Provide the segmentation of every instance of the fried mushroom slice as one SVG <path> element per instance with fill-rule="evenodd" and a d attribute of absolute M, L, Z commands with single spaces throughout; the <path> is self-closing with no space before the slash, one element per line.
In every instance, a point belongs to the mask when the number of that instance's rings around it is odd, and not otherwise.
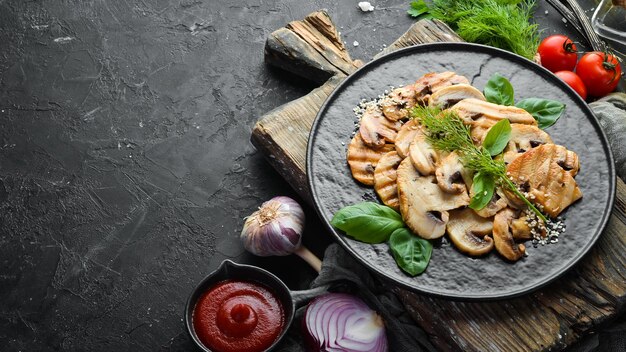
<path fill-rule="evenodd" d="M 417 133 L 421 133 L 421 127 L 416 119 L 411 119 L 402 126 L 399 131 L 396 137 L 395 143 L 395 147 L 398 154 L 401 158 L 406 158 L 409 153 L 409 147 L 414 138 Z"/>
<path fill-rule="evenodd" d="M 508 119 L 512 123 L 516 123 L 530 125 L 538 125 L 533 116 L 525 110 L 514 106 L 507 106 L 491 103 L 483 100 L 472 98 L 461 100 L 461 101 L 451 107 L 451 111 L 455 111 L 464 122 L 469 125 L 480 125 L 489 128 L 494 124 L 504 119 Z"/>
<path fill-rule="evenodd" d="M 496 250 L 505 258 L 510 261 L 518 261 L 525 253 L 525 245 L 515 243 L 514 239 L 510 231 L 510 223 L 515 216 L 515 211 L 509 208 L 507 208 L 502 210 L 495 216 L 493 224 L 493 238 Z"/>
<path fill-rule="evenodd" d="M 541 205 L 545 213 L 554 218 L 570 205 L 582 197 L 582 193 L 573 177 L 579 169 L 578 157 L 574 152 L 568 151 L 565 147 L 553 144 L 545 144 L 532 149 L 513 160 L 507 167 L 507 174 L 518 187 L 529 195 L 528 197 L 533 203 Z M 505 192 L 508 199 L 516 205 L 521 206 L 519 198 L 509 192 Z"/>
<path fill-rule="evenodd" d="M 423 238 L 428 239 L 440 238 L 444 235 L 449 216 L 448 210 L 459 208 L 469 204 L 469 198 L 466 193 L 456 194 L 445 193 L 438 187 L 434 176 L 422 176 L 414 167 L 409 158 L 405 158 L 400 164 L 397 171 L 398 194 L 400 206 L 400 212 L 405 223 L 414 233 Z"/>
<path fill-rule="evenodd" d="M 399 203 L 397 187 L 397 170 L 396 170 L 403 158 L 400 157 L 396 151 L 392 151 L 383 155 L 378 162 L 375 168 L 374 175 L 374 189 L 384 204 L 392 208 L 397 211 L 399 211 Z"/>
<path fill-rule="evenodd" d="M 509 142 L 503 153 L 503 159 L 507 165 L 508 164 L 520 155 L 525 152 L 540 145 L 553 143 L 551 138 L 547 133 L 536 126 L 520 124 L 511 124 L 511 133 Z"/>
<path fill-rule="evenodd" d="M 449 220 L 446 228 L 450 239 L 459 251 L 472 256 L 480 256 L 488 253 L 493 249 L 494 245 L 493 239 L 489 236 L 493 230 L 493 219 L 488 219 L 480 217 L 470 208 L 449 211 Z"/>
<path fill-rule="evenodd" d="M 381 147 L 387 142 L 394 143 L 397 134 L 402 125 L 399 121 L 391 121 L 384 117 L 380 108 L 375 105 L 368 105 L 361 118 L 359 132 L 365 144 L 374 147 Z"/>
<path fill-rule="evenodd" d="M 481 100 L 486 100 L 483 94 L 476 88 L 468 84 L 457 84 L 440 89 L 431 95 L 428 101 L 428 105 L 432 107 L 436 106 L 441 108 L 446 109 L 465 99 L 473 98 Z"/>
<path fill-rule="evenodd" d="M 467 191 L 463 177 L 464 169 L 457 153 L 453 152 L 440 159 L 435 171 L 437 182 L 440 188 L 444 191 L 450 193 L 459 193 Z"/>
<path fill-rule="evenodd" d="M 513 125 L 514 123 L 537 126 L 537 123 L 533 116 L 523 109 L 512 106 L 506 106 L 495 104 L 478 99 L 472 98 L 462 100 L 450 108 L 450 110 L 456 112 L 458 116 L 462 119 L 465 124 L 471 126 L 472 139 L 478 143 L 482 141 L 488 129 L 501 120 L 508 119 Z"/>
<path fill-rule="evenodd" d="M 365 144 L 359 133 L 356 133 L 350 143 L 347 152 L 347 161 L 351 170 L 352 176 L 358 181 L 365 185 L 372 186 L 374 185 L 374 172 L 380 158 L 385 154 L 393 150 L 394 146 L 391 144 L 386 144 L 379 148 L 373 148 Z"/>
<path fill-rule="evenodd" d="M 415 94 L 417 104 L 424 105 L 428 102 L 430 95 L 446 87 L 461 84 L 469 84 L 469 81 L 466 77 L 458 75 L 453 72 L 448 71 L 438 73 L 434 72 L 428 73 L 419 78 L 414 85 L 416 96 Z"/>
<path fill-rule="evenodd" d="M 510 226 L 511 232 L 514 240 L 519 241 L 525 241 L 530 240 L 534 237 L 531 227 L 528 223 L 527 216 L 522 214 L 517 218 L 512 220 Z M 535 227 L 535 233 L 539 230 L 538 236 L 543 238 L 547 235 L 545 227 L 541 226 L 542 227 Z"/>
<path fill-rule="evenodd" d="M 421 130 L 415 134 L 414 138 L 409 147 L 409 158 L 421 175 L 434 175 L 436 170 L 436 166 L 440 158 L 439 154 L 430 144 L 427 140 L 425 134 Z"/>
<path fill-rule="evenodd" d="M 408 117 L 409 113 L 409 109 L 413 108 L 416 104 L 415 95 L 415 85 L 409 85 L 407 86 L 394 89 L 381 103 L 382 114 L 391 121 L 397 121 Z"/>

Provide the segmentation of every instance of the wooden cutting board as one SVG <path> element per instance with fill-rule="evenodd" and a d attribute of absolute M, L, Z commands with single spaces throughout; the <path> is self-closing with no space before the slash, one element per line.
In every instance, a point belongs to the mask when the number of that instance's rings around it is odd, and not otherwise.
<path fill-rule="evenodd" d="M 573 269 L 554 283 L 533 293 L 515 299 L 487 302 L 467 302 L 447 300 L 392 287 L 418 325 L 428 333 L 433 344 L 443 351 L 552 351 L 562 349 L 623 311 L 626 300 L 626 185 L 618 178 L 616 203 L 608 227 L 590 253 Z M 324 12 L 316 12 L 299 21 L 295 21 L 272 33 L 267 40 L 265 50 L 266 62 L 322 85 L 303 97 L 279 107 L 260 118 L 252 133 L 251 140 L 257 148 L 302 197 L 311 202 L 306 179 L 305 163 L 307 142 L 312 124 L 319 109 L 338 83 L 363 64 L 351 59 L 330 17 Z M 379 55 L 404 47 L 422 43 L 450 41 L 463 41 L 448 27 L 440 21 L 423 20 L 414 24 L 411 28 Z"/>

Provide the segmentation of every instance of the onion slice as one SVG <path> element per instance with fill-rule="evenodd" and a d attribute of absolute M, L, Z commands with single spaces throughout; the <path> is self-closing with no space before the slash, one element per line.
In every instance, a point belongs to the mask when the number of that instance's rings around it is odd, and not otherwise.
<path fill-rule="evenodd" d="M 382 318 L 359 298 L 352 295 L 341 293 L 329 293 L 316 298 L 308 305 L 303 320 L 303 328 L 309 350 L 316 352 L 383 352 L 388 350 L 387 339 Z"/>

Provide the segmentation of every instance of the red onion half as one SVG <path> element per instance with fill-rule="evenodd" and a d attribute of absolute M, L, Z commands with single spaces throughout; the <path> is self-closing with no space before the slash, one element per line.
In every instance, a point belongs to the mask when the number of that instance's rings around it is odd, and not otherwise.
<path fill-rule="evenodd" d="M 387 340 L 383 320 L 376 312 L 371 309 L 360 299 L 352 295 L 340 293 L 330 293 L 315 298 L 307 307 L 303 321 L 303 327 L 309 350 L 316 352 L 384 352 L 388 350 Z"/>

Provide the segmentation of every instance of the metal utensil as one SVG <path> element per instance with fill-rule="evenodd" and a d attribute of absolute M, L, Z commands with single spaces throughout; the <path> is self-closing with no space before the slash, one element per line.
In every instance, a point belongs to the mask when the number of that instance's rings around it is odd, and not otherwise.
<path fill-rule="evenodd" d="M 578 3 L 574 0 L 565 0 L 569 7 L 564 4 L 559 0 L 546 0 L 575 28 L 594 50 L 599 51 L 603 51 L 608 46 L 604 43 L 593 29 L 590 21 Z"/>
<path fill-rule="evenodd" d="M 564 0 L 566 1 L 576 17 L 577 17 L 582 28 L 586 35 L 586 37 L 589 41 L 592 47 L 596 51 L 605 51 L 607 47 L 606 43 L 600 39 L 600 38 L 593 28 L 591 22 L 587 16 L 584 11 L 580 6 L 577 1 L 573 0 Z"/>
<path fill-rule="evenodd" d="M 328 292 L 329 286 L 321 286 L 309 290 L 299 291 L 292 291 L 277 277 L 268 271 L 255 266 L 236 263 L 230 260 L 224 260 L 216 270 L 205 277 L 196 287 L 192 292 L 187 302 L 185 309 L 185 323 L 188 333 L 193 341 L 200 350 L 207 352 L 214 352 L 201 342 L 196 333 L 193 324 L 193 313 L 196 303 L 203 293 L 218 282 L 229 279 L 240 280 L 253 281 L 263 285 L 271 290 L 281 302 L 284 309 L 285 323 L 283 330 L 271 346 L 264 351 L 271 351 L 282 339 L 293 321 L 296 309 L 307 303 L 313 298 L 324 293 Z"/>

